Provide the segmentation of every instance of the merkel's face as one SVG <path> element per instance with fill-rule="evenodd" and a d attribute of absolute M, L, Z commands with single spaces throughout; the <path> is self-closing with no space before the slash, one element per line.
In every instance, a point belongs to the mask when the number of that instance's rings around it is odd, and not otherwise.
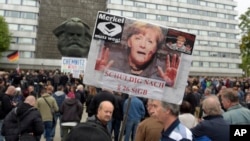
<path fill-rule="evenodd" d="M 176 46 L 178 47 L 182 47 L 184 45 L 185 41 L 181 39 L 177 40 Z"/>
<path fill-rule="evenodd" d="M 151 60 L 152 57 L 155 53 L 157 49 L 157 39 L 158 35 L 157 32 L 152 29 L 144 29 L 142 33 L 132 35 L 128 40 L 128 46 L 129 46 L 131 51 L 129 56 L 130 60 L 134 65 L 139 66 L 144 65 Z"/>

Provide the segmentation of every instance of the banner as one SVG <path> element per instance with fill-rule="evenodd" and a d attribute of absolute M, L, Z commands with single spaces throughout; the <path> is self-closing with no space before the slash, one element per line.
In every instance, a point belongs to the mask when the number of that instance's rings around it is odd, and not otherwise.
<path fill-rule="evenodd" d="M 82 58 L 66 57 L 62 57 L 61 62 L 61 72 L 70 73 L 74 74 L 73 75 L 73 78 L 79 78 L 80 74 L 84 74 L 85 69 L 86 65 L 86 60 L 87 62 L 86 58 Z"/>
<path fill-rule="evenodd" d="M 192 60 L 192 53 L 196 36 L 179 30 L 137 20 L 124 17 L 118 16 L 103 12 L 98 12 L 96 23 L 93 34 L 84 79 L 84 84 L 93 85 L 98 87 L 111 89 L 115 91 L 137 96 L 156 99 L 179 104 L 182 102 L 183 97 Z"/>

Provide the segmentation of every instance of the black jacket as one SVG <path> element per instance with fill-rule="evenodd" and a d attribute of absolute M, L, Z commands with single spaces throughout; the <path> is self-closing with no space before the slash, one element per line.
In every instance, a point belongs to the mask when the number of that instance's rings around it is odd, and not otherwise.
<path fill-rule="evenodd" d="M 15 108 L 5 117 L 2 128 L 2 135 L 5 136 L 5 140 L 8 141 L 18 141 L 18 136 L 21 132 L 21 134 L 29 133 L 33 133 L 34 136 L 39 136 L 43 134 L 44 128 L 42 119 L 40 114 L 38 110 L 30 105 L 26 103 L 22 103 L 16 108 Z M 18 122 L 18 117 L 20 120 L 19 125 Z"/>

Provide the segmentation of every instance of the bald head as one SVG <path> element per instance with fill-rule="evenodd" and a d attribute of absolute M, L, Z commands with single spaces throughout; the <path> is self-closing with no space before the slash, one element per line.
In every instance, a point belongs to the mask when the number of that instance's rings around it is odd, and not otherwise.
<path fill-rule="evenodd" d="M 35 106 L 36 102 L 36 100 L 34 96 L 30 95 L 27 97 L 26 98 L 24 102 L 25 103 L 26 103 L 32 106 Z"/>
<path fill-rule="evenodd" d="M 105 101 L 101 102 L 98 108 L 97 116 L 100 121 L 104 124 L 108 124 L 106 123 L 111 120 L 114 108 L 113 104 L 109 101 Z"/>
<path fill-rule="evenodd" d="M 15 87 L 11 85 L 11 86 L 8 87 L 5 93 L 8 95 L 13 96 L 16 92 L 16 88 Z"/>

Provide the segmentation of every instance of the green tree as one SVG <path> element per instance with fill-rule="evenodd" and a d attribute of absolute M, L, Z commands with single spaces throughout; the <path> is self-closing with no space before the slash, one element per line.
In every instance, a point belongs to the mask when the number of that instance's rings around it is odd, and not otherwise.
<path fill-rule="evenodd" d="M 0 16 L 0 56 L 2 56 L 2 52 L 7 51 L 9 48 L 11 41 L 11 35 L 8 28 L 8 25 L 5 20 L 4 17 Z"/>
<path fill-rule="evenodd" d="M 246 76 L 250 76 L 250 8 L 248 8 L 248 9 L 245 13 L 240 16 L 240 21 L 239 28 L 241 29 L 242 33 L 240 48 L 242 60 L 242 64 L 240 66 L 243 70 L 244 71 Z"/>

